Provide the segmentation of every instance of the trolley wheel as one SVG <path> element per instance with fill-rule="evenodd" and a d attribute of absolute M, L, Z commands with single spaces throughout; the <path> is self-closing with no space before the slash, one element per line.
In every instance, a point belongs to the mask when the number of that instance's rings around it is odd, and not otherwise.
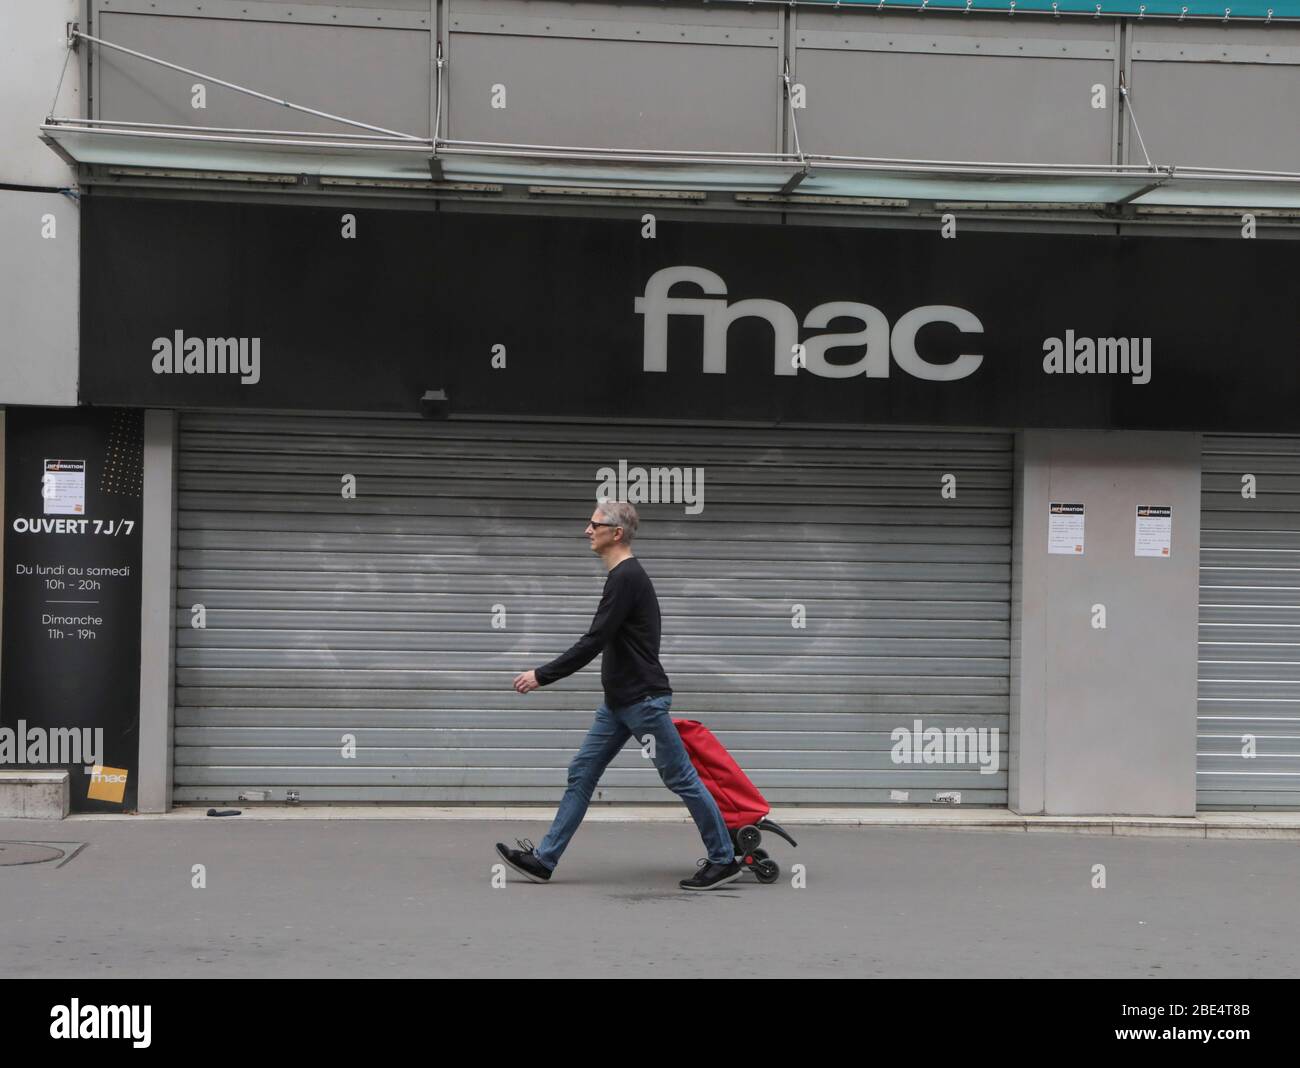
<path fill-rule="evenodd" d="M 775 882 L 780 876 L 780 866 L 774 861 L 766 858 L 757 862 L 753 869 L 756 877 L 760 883 L 769 884 Z"/>
<path fill-rule="evenodd" d="M 761 841 L 761 833 L 754 825 L 745 825 L 736 832 L 737 853 L 743 854 L 751 854 Z"/>

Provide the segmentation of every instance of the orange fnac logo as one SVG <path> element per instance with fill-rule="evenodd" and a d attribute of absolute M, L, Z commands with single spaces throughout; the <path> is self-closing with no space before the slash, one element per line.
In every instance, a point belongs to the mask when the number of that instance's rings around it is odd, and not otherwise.
<path fill-rule="evenodd" d="M 96 765 L 91 769 L 91 782 L 86 796 L 90 799 L 122 803 L 129 770 Z"/>

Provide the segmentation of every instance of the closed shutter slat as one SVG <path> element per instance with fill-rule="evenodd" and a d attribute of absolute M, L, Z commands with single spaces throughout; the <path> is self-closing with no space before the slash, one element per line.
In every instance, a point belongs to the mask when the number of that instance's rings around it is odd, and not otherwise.
<path fill-rule="evenodd" d="M 1012 443 L 1008 434 L 956 431 L 681 427 L 458 420 L 442 423 L 395 417 L 182 413 L 178 477 L 175 800 L 234 801 L 243 790 L 297 791 L 303 801 L 557 803 L 565 787 L 565 771 L 600 701 L 599 660 L 567 680 L 520 698 L 509 689 L 512 676 L 556 656 L 587 629 L 605 576 L 582 537 L 601 467 L 701 467 L 704 511 L 690 516 L 681 504 L 638 504 L 644 524 L 635 545 L 658 592 L 664 617 L 662 658 L 674 688 L 673 716 L 706 721 L 772 803 L 889 804 L 891 790 L 907 791 L 912 804 L 958 789 L 966 805 L 1006 805 L 1009 694 Z M 997 772 L 982 773 L 977 763 L 900 765 L 891 760 L 892 730 L 918 720 L 941 730 L 998 730 Z M 605 772 L 596 800 L 672 802 L 657 775 L 631 746 Z M 957 476 L 957 499 L 940 497 L 941 476 Z M 347 732 L 358 740 L 355 760 L 340 755 Z M 506 606 L 506 627 L 491 626 L 495 604 Z M 356 498 L 339 493 L 347 474 L 356 477 Z M 790 625 L 795 604 L 805 607 L 806 627 Z M 191 626 L 196 603 L 205 606 L 204 627 Z"/>
<path fill-rule="evenodd" d="M 1197 804 L 1203 809 L 1300 809 L 1300 438 L 1208 434 L 1203 438 L 1201 523 Z M 1255 475 L 1255 496 L 1242 496 L 1243 475 Z"/>

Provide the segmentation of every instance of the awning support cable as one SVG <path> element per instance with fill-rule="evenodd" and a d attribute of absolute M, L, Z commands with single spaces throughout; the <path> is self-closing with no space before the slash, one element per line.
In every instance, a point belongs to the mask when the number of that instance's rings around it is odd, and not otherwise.
<path fill-rule="evenodd" d="M 1126 107 L 1126 111 L 1131 120 L 1148 167 L 1154 170 L 1155 168 L 1147 151 L 1139 128 L 1135 111 L 1133 107 L 1123 71 L 1120 72 L 1119 90 Z"/>
<path fill-rule="evenodd" d="M 65 53 L 65 58 L 52 103 L 47 117 L 47 121 L 54 116 L 69 62 L 73 53 L 75 46 L 74 41 L 70 33 L 68 44 Z"/>
<path fill-rule="evenodd" d="M 421 142 L 425 139 L 410 134 L 381 127 L 297 104 L 188 68 L 95 37 L 78 30 L 73 30 L 73 36 L 195 77 L 271 103 L 347 125 L 407 140 Z"/>
<path fill-rule="evenodd" d="M 801 147 L 797 126 L 790 73 L 789 57 L 785 57 L 782 76 L 796 155 L 798 157 L 801 170 L 790 177 L 780 191 L 780 195 L 788 195 L 808 176 L 810 169 Z"/>

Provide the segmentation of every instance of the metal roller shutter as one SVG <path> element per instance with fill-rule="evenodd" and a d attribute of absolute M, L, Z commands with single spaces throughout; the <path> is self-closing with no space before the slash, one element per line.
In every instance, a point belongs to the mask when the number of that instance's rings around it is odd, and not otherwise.
<path fill-rule="evenodd" d="M 1203 438 L 1200 593 L 1197 798 L 1199 808 L 1300 808 L 1300 438 L 1207 435 Z M 1243 475 L 1255 476 L 1255 497 L 1243 498 Z M 1246 756 L 1252 743 L 1255 756 Z"/>
<path fill-rule="evenodd" d="M 178 801 L 234 800 L 247 790 L 298 791 L 303 801 L 554 802 L 564 793 L 565 771 L 599 704 L 599 660 L 569 679 L 521 698 L 510 689 L 513 675 L 553 657 L 586 630 L 605 575 L 583 538 L 602 466 L 701 467 L 705 472 L 703 513 L 688 516 L 681 504 L 645 504 L 636 549 L 656 585 L 665 618 L 662 657 L 675 689 L 673 715 L 701 719 L 715 730 L 773 803 L 886 803 L 900 789 L 916 804 L 953 789 L 965 804 L 1006 804 L 1012 437 L 995 433 L 667 427 L 631 424 L 414 420 L 398 418 L 186 413 L 181 419 L 177 583 L 175 796 Z M 961 766 L 892 763 L 890 731 L 920 718 L 926 728 L 998 728 L 997 774 L 982 774 L 973 757 Z M 607 771 L 595 800 L 672 801 L 651 765 L 630 744 Z M 956 475 L 957 499 L 940 499 L 940 479 Z M 343 475 L 356 475 L 356 499 L 340 495 Z M 355 758 L 341 756 L 345 733 L 357 737 Z M 194 604 L 204 605 L 206 627 L 191 626 Z M 806 627 L 792 626 L 794 605 L 804 605 Z M 492 628 L 495 605 L 505 608 L 505 628 Z"/>

